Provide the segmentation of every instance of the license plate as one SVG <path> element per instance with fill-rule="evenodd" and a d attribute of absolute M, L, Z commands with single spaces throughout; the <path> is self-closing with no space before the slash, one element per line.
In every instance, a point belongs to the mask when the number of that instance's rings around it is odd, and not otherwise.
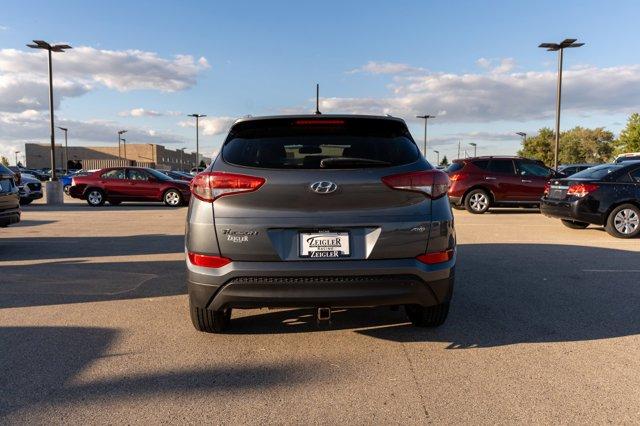
<path fill-rule="evenodd" d="M 350 257 L 349 232 L 320 232 L 318 233 L 300 233 L 300 256 L 312 258 L 335 258 Z"/>

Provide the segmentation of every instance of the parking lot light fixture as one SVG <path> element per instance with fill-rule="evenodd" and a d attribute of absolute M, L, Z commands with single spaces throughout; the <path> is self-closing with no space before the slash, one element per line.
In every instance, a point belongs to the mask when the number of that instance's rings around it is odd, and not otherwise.
<path fill-rule="evenodd" d="M 555 134 L 554 157 L 554 168 L 557 172 L 558 166 L 559 142 L 560 134 L 560 121 L 561 101 L 562 81 L 563 59 L 563 53 L 565 48 L 575 48 L 583 46 L 585 43 L 576 43 L 577 39 L 566 39 L 559 43 L 542 43 L 537 47 L 547 49 L 547 51 L 558 51 L 558 73 L 557 80 L 556 103 L 556 117 Z"/>
<path fill-rule="evenodd" d="M 194 113 L 195 114 L 191 114 L 187 115 L 196 119 L 196 166 L 195 164 L 196 169 L 196 171 L 200 164 L 199 151 L 199 118 L 207 117 L 205 116 L 207 115 Z"/>
<path fill-rule="evenodd" d="M 516 134 L 522 137 L 522 141 L 523 145 L 526 143 L 527 133 L 523 132 L 516 132 Z"/>
<path fill-rule="evenodd" d="M 65 142 L 64 161 L 64 165 L 63 170 L 66 170 L 68 173 L 68 140 L 67 136 L 68 132 L 68 128 L 60 127 L 57 128 L 63 131 L 64 131 L 65 137 Z"/>
<path fill-rule="evenodd" d="M 56 167 L 55 162 L 55 137 L 54 114 L 53 93 L 52 70 L 52 52 L 57 52 L 62 53 L 67 49 L 71 49 L 72 47 L 66 44 L 60 44 L 54 45 L 42 40 L 33 40 L 33 44 L 27 44 L 29 48 L 48 50 L 48 65 L 49 87 L 50 124 L 51 155 L 51 181 L 57 181 Z"/>
<path fill-rule="evenodd" d="M 424 119 L 424 149 L 423 154 L 426 158 L 427 144 L 427 125 L 428 119 L 435 118 L 437 117 L 435 116 L 426 114 L 424 115 L 419 115 L 415 117 L 417 118 Z"/>
<path fill-rule="evenodd" d="M 118 156 L 119 160 L 122 160 L 121 151 L 121 145 L 122 135 L 128 131 L 126 130 L 120 130 L 116 133 L 118 133 Z"/>
<path fill-rule="evenodd" d="M 477 155 L 477 144 L 472 142 L 470 143 L 469 144 L 469 145 L 474 147 L 474 157 L 478 156 Z"/>
<path fill-rule="evenodd" d="M 436 165 L 439 165 L 440 161 L 439 160 L 439 151 L 437 150 L 433 150 L 434 153 L 436 153 L 437 157 Z"/>

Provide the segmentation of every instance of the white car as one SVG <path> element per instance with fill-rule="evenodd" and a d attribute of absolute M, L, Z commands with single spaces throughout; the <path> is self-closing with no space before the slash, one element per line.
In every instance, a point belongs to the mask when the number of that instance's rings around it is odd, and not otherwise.
<path fill-rule="evenodd" d="M 34 176 L 26 173 L 22 173 L 19 185 L 20 203 L 22 205 L 26 205 L 30 204 L 34 200 L 39 199 L 43 197 L 42 187 L 42 183 Z"/>

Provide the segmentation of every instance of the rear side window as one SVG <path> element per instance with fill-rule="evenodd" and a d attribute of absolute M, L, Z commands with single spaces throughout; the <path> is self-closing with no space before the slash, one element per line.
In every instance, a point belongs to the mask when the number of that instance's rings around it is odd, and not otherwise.
<path fill-rule="evenodd" d="M 640 168 L 636 168 L 638 169 L 632 170 L 629 174 L 631 181 L 632 181 L 636 183 L 640 183 Z"/>
<path fill-rule="evenodd" d="M 604 178 L 613 172 L 618 170 L 625 166 L 622 164 L 602 164 L 604 165 L 595 166 L 582 171 L 575 174 L 571 176 L 571 178 L 584 179 L 598 180 Z"/>
<path fill-rule="evenodd" d="M 420 159 L 420 154 L 404 123 L 393 120 L 348 118 L 344 119 L 324 118 L 258 120 L 239 123 L 231 131 L 222 149 L 222 157 L 224 161 L 236 165 L 261 168 L 296 169 L 387 167 L 412 163 Z"/>
<path fill-rule="evenodd" d="M 518 170 L 518 174 L 524 176 L 528 176 L 547 177 L 551 175 L 551 170 L 543 166 L 536 163 L 524 161 L 518 161 L 517 164 Z"/>
<path fill-rule="evenodd" d="M 460 162 L 455 162 L 451 164 L 444 170 L 448 173 L 451 173 L 456 172 L 460 170 L 464 167 L 464 163 Z"/>
<path fill-rule="evenodd" d="M 514 168 L 512 160 L 494 160 L 496 159 L 490 161 L 488 169 L 490 172 L 506 174 L 514 174 Z"/>
<path fill-rule="evenodd" d="M 474 166 L 484 170 L 487 170 L 489 165 L 489 160 L 475 160 L 477 161 L 473 161 Z"/>

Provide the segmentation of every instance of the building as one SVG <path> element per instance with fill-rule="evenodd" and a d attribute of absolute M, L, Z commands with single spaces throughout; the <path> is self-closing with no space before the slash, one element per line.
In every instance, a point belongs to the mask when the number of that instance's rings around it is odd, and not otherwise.
<path fill-rule="evenodd" d="M 102 147 L 98 146 L 68 146 L 68 161 L 81 163 L 86 160 L 103 160 L 108 163 L 112 160 L 117 161 L 121 159 L 128 160 L 126 164 L 144 164 L 155 168 L 169 170 L 189 170 L 196 165 L 196 154 L 177 150 L 168 149 L 161 145 L 153 144 L 122 144 L 119 154 L 117 146 Z M 50 167 L 50 144 L 25 143 L 25 155 L 26 167 L 37 169 Z M 56 145 L 56 167 L 64 168 L 64 160 L 65 150 L 63 145 Z M 212 159 L 201 156 L 201 160 L 208 164 Z"/>

